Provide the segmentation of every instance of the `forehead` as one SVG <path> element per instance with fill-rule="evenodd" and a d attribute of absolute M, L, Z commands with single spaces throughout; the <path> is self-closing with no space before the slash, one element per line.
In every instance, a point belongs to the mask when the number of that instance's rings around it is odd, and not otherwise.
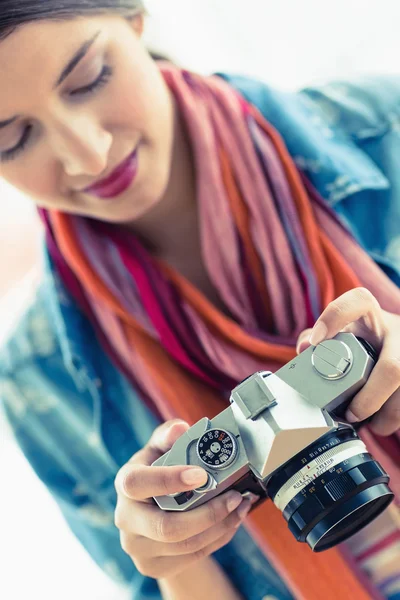
<path fill-rule="evenodd" d="M 41 95 L 48 94 L 63 68 L 80 46 L 100 29 L 100 38 L 112 24 L 114 17 L 102 16 L 92 17 L 80 17 L 63 21 L 40 21 L 24 24 L 17 29 L 10 35 L 0 42 L 0 119 L 28 107 L 31 108 L 31 102 L 34 97 L 40 103 Z"/>
<path fill-rule="evenodd" d="M 68 57 L 71 50 L 82 37 L 94 30 L 100 23 L 104 24 L 104 18 L 84 18 L 80 17 L 63 21 L 38 21 L 21 25 L 10 35 L 0 42 L 0 71 L 9 71 L 16 67 L 30 67 L 40 59 L 42 60 L 42 67 Z"/>
<path fill-rule="evenodd" d="M 105 30 L 111 27 L 115 18 L 104 16 L 99 17 L 81 17 L 64 21 L 40 21 L 26 24 L 21 26 L 10 35 L 0 42 L 0 79 L 3 89 L 3 82 L 7 84 L 19 80 L 21 76 L 28 77 L 33 73 L 44 72 L 48 73 L 62 66 L 71 58 L 71 54 L 85 41 L 100 29 Z"/>

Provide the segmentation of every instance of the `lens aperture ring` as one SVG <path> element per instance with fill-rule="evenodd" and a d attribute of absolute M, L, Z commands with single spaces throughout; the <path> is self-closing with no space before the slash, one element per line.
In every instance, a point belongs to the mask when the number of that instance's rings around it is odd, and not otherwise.
<path fill-rule="evenodd" d="M 305 468 L 315 460 L 326 452 L 343 444 L 350 441 L 359 441 L 360 439 L 352 427 L 344 426 L 329 432 L 317 440 L 315 443 L 311 444 L 292 458 L 272 476 L 268 483 L 268 492 L 270 497 L 274 501 L 276 495 L 287 482 L 301 470 Z"/>
<path fill-rule="evenodd" d="M 310 487 L 320 476 L 324 476 L 327 471 L 332 469 L 338 465 L 354 457 L 367 452 L 366 446 L 360 439 L 348 441 L 333 447 L 327 451 L 319 455 L 297 471 L 280 489 L 272 499 L 279 510 L 284 511 L 287 505 L 291 502 L 294 497 L 304 489 Z"/>

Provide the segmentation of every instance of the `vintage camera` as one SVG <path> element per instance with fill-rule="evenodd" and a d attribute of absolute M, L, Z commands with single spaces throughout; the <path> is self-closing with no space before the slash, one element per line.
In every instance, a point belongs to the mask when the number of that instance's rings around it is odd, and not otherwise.
<path fill-rule="evenodd" d="M 208 473 L 208 483 L 201 488 L 183 493 L 154 497 L 160 509 L 172 511 L 189 510 L 232 488 L 246 496 L 259 495 L 260 499 L 253 508 L 269 497 L 281 511 L 297 541 L 306 542 L 314 552 L 328 549 L 350 537 L 378 516 L 392 502 L 393 494 L 388 486 L 389 477 L 368 452 L 353 426 L 346 423 L 343 416 L 349 403 L 366 382 L 377 359 L 374 349 L 368 342 L 350 333 L 340 333 L 335 337 L 307 349 L 276 372 L 260 371 L 249 376 L 232 391 L 229 407 L 210 420 L 205 416 L 179 438 L 168 452 L 154 462 L 154 466 L 189 465 L 202 466 Z"/>

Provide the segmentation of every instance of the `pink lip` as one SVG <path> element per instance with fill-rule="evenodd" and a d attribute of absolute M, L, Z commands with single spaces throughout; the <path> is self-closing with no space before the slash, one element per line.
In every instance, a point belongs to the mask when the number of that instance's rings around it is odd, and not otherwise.
<path fill-rule="evenodd" d="M 132 183 L 136 176 L 138 168 L 138 164 L 137 149 L 118 166 L 107 178 L 83 190 L 83 192 L 94 195 L 100 198 L 112 198 L 118 196 L 128 188 Z"/>

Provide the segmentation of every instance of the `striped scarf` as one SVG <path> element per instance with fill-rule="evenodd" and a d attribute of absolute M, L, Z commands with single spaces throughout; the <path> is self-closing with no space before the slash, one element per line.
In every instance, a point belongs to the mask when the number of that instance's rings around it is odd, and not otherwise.
<path fill-rule="evenodd" d="M 400 291 L 364 252 L 336 216 L 297 169 L 278 132 L 228 84 L 218 77 L 203 77 L 161 63 L 160 70 L 182 114 L 192 144 L 197 176 L 197 200 L 203 262 L 210 279 L 231 316 L 223 315 L 193 284 L 162 260 L 151 255 L 135 236 L 112 225 L 55 211 L 42 211 L 49 250 L 65 283 L 94 324 L 106 351 L 130 380 L 150 409 L 163 419 L 182 418 L 193 424 L 204 416 L 213 417 L 228 405 L 230 390 L 256 370 L 275 370 L 294 357 L 299 332 L 312 325 L 327 304 L 349 289 L 362 285 L 370 289 L 385 310 L 400 314 Z M 327 600 L 348 596 L 360 600 L 380 596 L 376 586 L 371 589 L 344 548 L 313 555 L 307 546 L 296 542 L 272 502 L 267 501 L 249 515 L 246 524 L 256 541 L 277 569 L 296 598 L 318 599 L 322 589 Z M 391 476 L 391 489 L 400 494 L 399 435 L 379 440 L 366 430 L 361 436 L 371 452 Z M 399 576 L 398 565 L 390 575 Z"/>

